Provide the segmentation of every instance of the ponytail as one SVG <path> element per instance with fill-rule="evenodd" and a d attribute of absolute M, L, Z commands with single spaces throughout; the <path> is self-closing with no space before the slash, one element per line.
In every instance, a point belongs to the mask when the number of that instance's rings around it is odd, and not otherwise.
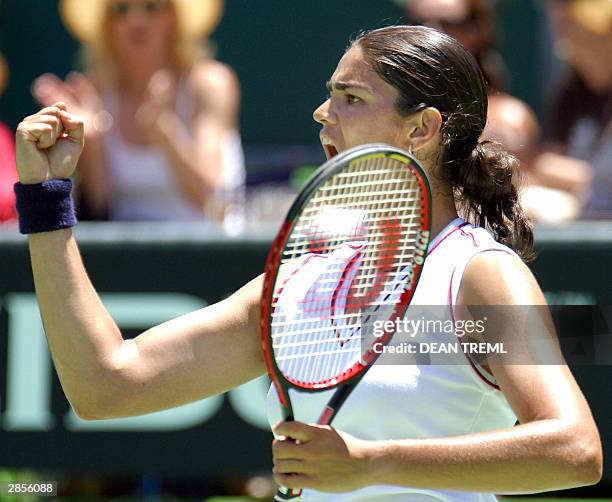
<path fill-rule="evenodd" d="M 519 162 L 515 157 L 507 153 L 499 144 L 489 141 L 479 142 L 464 161 L 451 161 L 452 166 L 444 170 L 450 184 L 453 188 L 460 212 L 469 221 L 480 227 L 488 228 L 494 235 L 497 241 L 514 249 L 525 262 L 533 259 L 533 227 L 520 205 L 518 188 Z"/>
<path fill-rule="evenodd" d="M 498 241 L 511 247 L 526 261 L 533 257 L 533 230 L 519 203 L 517 181 L 518 161 L 494 143 L 478 141 L 486 124 L 488 102 L 484 78 L 476 60 L 464 47 L 451 37 L 431 28 L 410 26 L 397 26 L 377 29 L 363 34 L 352 43 L 363 51 L 365 60 L 378 76 L 397 90 L 396 110 L 403 116 L 408 116 L 429 105 L 440 111 L 443 121 L 441 131 L 442 160 L 440 178 L 452 188 L 460 213 L 473 224 L 490 229 Z"/>

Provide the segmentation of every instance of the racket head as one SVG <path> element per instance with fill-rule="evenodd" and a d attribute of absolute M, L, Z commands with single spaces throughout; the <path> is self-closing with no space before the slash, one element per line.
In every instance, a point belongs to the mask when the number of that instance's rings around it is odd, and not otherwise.
<path fill-rule="evenodd" d="M 290 387 L 312 392 L 330 389 L 356 377 L 374 363 L 381 351 L 372 349 L 374 341 L 383 345 L 391 339 L 395 329 L 385 327 L 382 335 L 363 343 L 360 323 L 375 318 L 385 320 L 401 317 L 412 299 L 422 268 L 429 241 L 431 223 L 430 190 L 425 172 L 408 152 L 383 144 L 369 144 L 350 149 L 327 161 L 309 179 L 292 205 L 268 255 L 260 306 L 260 343 L 266 366 L 284 408 L 292 410 L 287 391 Z M 297 296 L 286 292 L 298 289 Z"/>

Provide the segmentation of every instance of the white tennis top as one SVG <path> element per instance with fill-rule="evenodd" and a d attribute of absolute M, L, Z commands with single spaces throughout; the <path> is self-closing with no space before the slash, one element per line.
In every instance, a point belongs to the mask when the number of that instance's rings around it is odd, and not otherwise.
<path fill-rule="evenodd" d="M 379 440 L 452 436 L 512 427 L 517 419 L 503 394 L 498 390 L 492 377 L 482 369 L 471 363 L 463 353 L 453 355 L 412 356 L 404 354 L 405 359 L 385 359 L 387 355 L 381 356 L 348 398 L 333 422 L 334 427 L 364 440 Z M 496 242 L 487 230 L 474 227 L 458 217 L 450 223 L 430 243 L 427 257 L 417 289 L 411 302 L 412 306 L 443 306 L 428 310 L 443 321 L 451 322 L 454 318 L 453 309 L 464 269 L 470 259 L 480 252 L 493 250 L 514 254 L 510 249 Z M 337 502 L 396 501 L 490 502 L 497 500 L 493 494 L 419 489 L 387 485 L 377 485 L 346 493 L 324 493 L 305 489 L 301 498 L 305 501 Z M 290 390 L 296 420 L 315 423 L 333 391 L 314 394 L 299 393 Z M 268 418 L 271 426 L 281 420 L 280 405 L 275 389 L 271 386 L 267 399 Z M 419 341 L 447 342 L 457 340 L 453 331 L 449 333 L 419 334 Z"/>

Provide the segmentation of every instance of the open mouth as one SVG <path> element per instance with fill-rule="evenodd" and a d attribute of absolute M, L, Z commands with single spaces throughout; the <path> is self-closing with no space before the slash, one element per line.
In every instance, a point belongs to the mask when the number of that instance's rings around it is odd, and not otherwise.
<path fill-rule="evenodd" d="M 321 143 L 325 153 L 327 160 L 328 160 L 336 156 L 339 152 L 337 148 L 331 140 L 327 137 L 322 135 L 321 138 Z"/>
<path fill-rule="evenodd" d="M 333 145 L 329 144 L 325 144 L 327 145 L 323 145 L 323 147 L 325 151 L 326 156 L 328 160 L 334 157 L 338 154 L 338 151 Z"/>

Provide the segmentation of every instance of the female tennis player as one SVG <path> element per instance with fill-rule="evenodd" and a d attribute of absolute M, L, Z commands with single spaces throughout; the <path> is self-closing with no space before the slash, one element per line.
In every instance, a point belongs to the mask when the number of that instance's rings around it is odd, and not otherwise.
<path fill-rule="evenodd" d="M 459 365 L 373 366 L 351 395 L 331 428 L 297 421 L 275 423 L 273 449 L 275 478 L 280 485 L 303 490 L 303 500 L 495 501 L 494 493 L 530 493 L 593 484 L 602 476 L 602 453 L 597 429 L 583 395 L 557 351 L 554 332 L 543 317 L 521 326 L 519 316 L 505 313 L 496 329 L 483 332 L 484 342 L 512 341 L 519 346 L 531 347 L 533 339 L 548 341 L 547 353 L 559 363 L 547 364 L 534 352 L 513 366 L 486 359 Z M 357 145 L 379 141 L 413 152 L 428 174 L 432 190 L 432 239 L 413 303 L 445 306 L 449 319 L 468 320 L 462 305 L 546 305 L 542 292 L 523 260 L 531 256 L 532 232 L 519 207 L 514 177 L 515 160 L 491 145 L 478 143 L 486 121 L 487 102 L 483 78 L 473 57 L 453 39 L 428 27 L 387 27 L 363 34 L 349 46 L 328 83 L 330 96 L 313 114 L 322 127 L 320 140 L 328 158 Z M 17 162 L 21 183 L 16 186 L 21 230 L 28 234 L 36 289 L 52 356 L 65 392 L 76 412 L 85 419 L 123 417 L 166 409 L 231 389 L 265 372 L 258 341 L 259 301 L 263 281 L 258 277 L 220 303 L 154 327 L 134 339 L 124 340 L 87 277 L 70 227 L 77 223 L 70 209 L 69 180 L 83 146 L 83 123 L 61 102 L 23 120 L 17 131 Z M 316 397 L 301 396 L 298 406 L 315 406 Z M 269 410 L 278 410 L 275 392 L 269 392 Z"/>

